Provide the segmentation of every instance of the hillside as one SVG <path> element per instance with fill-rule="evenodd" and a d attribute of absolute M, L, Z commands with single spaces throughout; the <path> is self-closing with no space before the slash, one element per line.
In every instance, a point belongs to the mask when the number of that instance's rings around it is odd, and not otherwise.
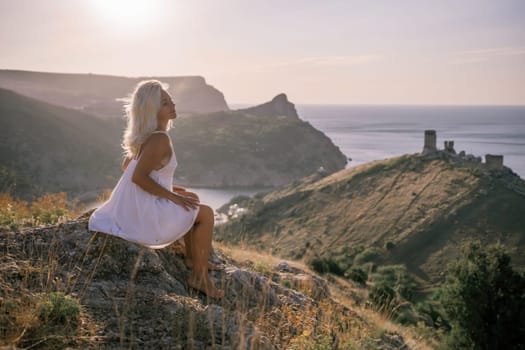
<path fill-rule="evenodd" d="M 20 231 L 0 230 L 0 345 L 21 348 L 58 349 L 66 348 L 103 349 L 127 348 L 134 349 L 260 349 L 349 348 L 393 350 L 398 349 L 427 349 L 413 340 L 410 334 L 403 335 L 388 327 L 385 321 L 375 322 L 380 317 L 354 304 L 343 305 L 334 298 L 326 281 L 312 273 L 283 261 L 272 262 L 262 261 L 257 257 L 239 262 L 228 256 L 220 249 L 213 254 L 214 263 L 223 263 L 224 270 L 211 273 L 213 280 L 226 291 L 223 300 L 211 300 L 189 288 L 186 282 L 190 272 L 184 264 L 183 248 L 178 242 L 162 250 L 147 249 L 111 236 L 87 231 L 87 215 L 77 220 L 57 225 Z"/>
<path fill-rule="evenodd" d="M 0 169 L 1 173 L 0 190 L 27 199 L 45 192 L 68 191 L 72 196 L 83 195 L 84 199 L 92 200 L 103 188 L 112 188 L 120 175 L 122 152 L 120 145 L 124 124 L 123 120 L 109 120 L 92 116 L 80 111 L 55 106 L 23 96 L 8 90 L 0 89 Z M 184 185 L 210 187 L 257 187 L 278 186 L 313 173 L 321 166 L 331 172 L 342 169 L 346 163 L 345 157 L 324 134 L 298 118 L 279 115 L 256 116 L 240 111 L 226 111 L 178 118 L 171 133 L 179 164 L 176 174 L 177 182 Z"/>
<path fill-rule="evenodd" d="M 222 93 L 212 86 L 208 85 L 203 77 L 197 76 L 169 77 L 125 77 L 91 74 L 76 74 L 54 73 L 10 70 L 0 70 L 0 87 L 14 91 L 24 95 L 56 105 L 84 111 L 88 113 L 106 118 L 115 118 L 120 119 L 122 115 L 122 103 L 120 99 L 128 96 L 139 81 L 146 79 L 157 79 L 169 84 L 169 91 L 173 96 L 177 105 L 177 109 L 180 115 L 191 113 L 207 113 L 229 109 Z"/>
<path fill-rule="evenodd" d="M 119 173 L 120 149 L 118 142 L 121 132 L 121 126 L 111 121 L 105 121 L 82 112 L 52 105 L 23 96 L 8 90 L 0 89 L 0 192 L 7 192 L 26 199 L 48 192 L 66 191 L 71 195 L 77 195 L 86 191 L 99 190 L 113 186 Z"/>
<path fill-rule="evenodd" d="M 176 121 L 172 132 L 174 147 L 179 163 L 175 176 L 179 183 L 193 186 L 216 187 L 264 187 L 283 186 L 295 180 L 314 173 L 321 167 L 330 173 L 343 169 L 346 164 L 346 158 L 330 139 L 308 123 L 298 118 L 294 105 L 287 100 L 285 95 L 279 95 L 270 102 L 245 110 L 219 112 L 203 115 L 195 115 L 190 118 L 182 118 Z M 283 111 L 282 106 L 288 106 Z M 283 114 L 290 111 L 293 113 Z"/>
<path fill-rule="evenodd" d="M 508 249 L 514 263 L 521 267 L 525 266 L 525 257 L 522 253 L 525 247 L 525 182 L 508 168 L 492 169 L 474 160 L 442 151 L 425 154 L 408 155 L 367 164 L 343 170 L 326 177 L 312 176 L 278 190 L 250 199 L 238 198 L 239 205 L 248 209 L 247 214 L 221 227 L 219 238 L 224 241 L 243 244 L 287 258 L 308 260 L 317 256 L 327 256 L 349 268 L 358 258 L 381 265 L 394 264 L 405 264 L 409 270 L 423 280 L 431 283 L 441 281 L 446 264 L 457 256 L 460 243 L 475 238 L 484 243 L 501 242 Z"/>

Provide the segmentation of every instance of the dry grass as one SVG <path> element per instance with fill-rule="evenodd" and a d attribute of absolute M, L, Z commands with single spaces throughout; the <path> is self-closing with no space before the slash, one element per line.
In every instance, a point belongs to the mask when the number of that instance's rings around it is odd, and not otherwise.
<path fill-rule="evenodd" d="M 45 264 L 30 259 L 15 262 L 14 258 L 6 254 L 0 262 L 0 346 L 6 345 L 29 348 L 45 348 L 49 349 L 62 348 L 69 346 L 77 346 L 88 343 L 88 339 L 95 334 L 96 325 L 90 317 L 83 310 L 76 296 L 65 294 L 65 285 L 58 283 L 54 276 L 58 260 L 56 256 Z"/>
<path fill-rule="evenodd" d="M 27 252 L 25 256 L 12 255 L 8 248 L 11 240 L 17 240 L 16 234 L 7 234 L 5 240 L 5 250 L 0 260 L 0 345 L 34 348 L 97 347 L 95 337 L 103 326 L 84 311 L 75 294 L 68 294 L 71 281 L 63 281 L 58 278 L 62 253 L 52 243 L 46 246 L 32 243 L 33 246 L 42 248 Z M 254 295 L 241 294 L 229 310 L 224 304 L 224 316 L 235 314 L 240 318 L 239 338 L 244 335 L 243 325 L 250 322 L 281 348 L 290 350 L 309 349 L 330 349 L 334 346 L 343 349 L 362 349 L 362 344 L 380 339 L 385 332 L 394 332 L 402 335 L 412 349 L 430 349 L 412 330 L 394 324 L 384 317 L 362 306 L 366 296 L 366 291 L 343 279 L 333 278 L 330 284 L 331 294 L 338 302 L 324 297 L 300 307 L 290 304 L 268 308 L 269 302 L 265 289 L 256 292 L 256 306 L 250 305 Z M 245 266 L 267 276 L 278 274 L 276 267 L 283 259 L 242 247 L 235 247 L 214 243 L 216 248 L 239 265 Z M 189 331 L 182 336 L 191 345 L 193 341 L 192 334 L 203 333 L 200 317 L 195 311 L 188 310 L 184 321 L 186 325 L 179 332 Z M 35 202 L 35 207 L 45 211 L 57 203 L 66 208 L 64 196 L 47 197 Z M 126 301 L 133 292 L 136 270 L 142 256 L 138 254 L 126 295 Z M 3 196 L 3 201 L 20 208 L 30 211 L 32 207 Z M 314 275 L 304 263 L 293 261 L 286 261 L 289 265 Z M 122 325 L 126 325 L 126 314 L 137 310 L 121 309 Z M 125 334 L 123 326 L 118 331 L 121 339 L 128 339 L 134 335 Z M 44 316 L 52 314 L 53 305 L 57 305 L 58 317 Z M 195 310 L 205 309 L 196 301 Z M 74 306 L 63 308 L 61 300 L 65 300 L 66 305 Z M 254 344 L 253 349 L 260 348 Z"/>
<path fill-rule="evenodd" d="M 0 226 L 6 233 L 2 238 L 0 265 L 0 345 L 6 345 L 43 348 L 62 348 L 68 345 L 80 344 L 77 340 L 94 335 L 95 324 L 83 310 L 76 296 L 67 295 L 68 283 L 57 277 L 57 271 L 60 267 L 60 257 L 63 252 L 57 251 L 54 244 L 40 248 L 40 242 L 27 242 L 28 251 L 19 256 L 14 249 L 18 236 L 16 232 L 11 230 L 60 223 L 79 215 L 82 210 L 78 202 L 69 202 L 65 192 L 42 195 L 30 202 L 15 198 L 8 194 L 0 194 Z"/>
<path fill-rule="evenodd" d="M 269 331 L 274 327 L 282 327 L 288 324 L 303 325 L 303 332 L 289 339 L 289 349 L 331 349 L 329 340 L 335 335 L 341 348 L 358 348 L 369 340 L 374 339 L 379 339 L 384 332 L 400 334 L 410 349 L 431 350 L 439 345 L 435 340 L 422 336 L 422 330 L 416 327 L 407 327 L 394 323 L 388 316 L 366 307 L 366 301 L 368 297 L 368 290 L 342 278 L 330 276 L 329 289 L 335 303 L 325 303 L 321 302 L 318 306 L 299 313 L 283 308 L 283 317 L 280 324 L 271 324 Z M 257 252 L 246 247 L 239 247 L 213 243 L 230 258 L 239 264 L 249 262 L 256 270 L 258 265 L 264 264 L 266 270 L 270 270 L 283 261 L 311 274 L 315 274 L 303 262 L 290 261 Z M 261 321 L 256 324 L 263 329 L 269 324 L 261 314 Z M 335 331 L 334 324 L 344 324 L 348 326 Z M 342 309 L 346 307 L 352 312 L 345 317 Z M 317 318 L 318 322 L 311 322 Z"/>
<path fill-rule="evenodd" d="M 307 271 L 311 272 L 309 268 L 302 262 L 296 261 L 290 261 L 268 254 L 264 254 L 256 251 L 252 248 L 244 245 L 238 246 L 233 246 L 219 242 L 214 242 L 213 245 L 229 258 L 233 260 L 240 265 L 248 261 L 252 262 L 256 265 L 262 265 L 270 267 L 278 265 L 280 262 L 285 261 L 291 266 Z"/>
<path fill-rule="evenodd" d="M 43 224 L 54 224 L 65 221 L 79 215 L 83 209 L 78 202 L 70 202 L 67 198 L 67 193 L 62 192 L 46 194 L 33 200 L 31 203 L 17 198 L 13 198 L 10 194 L 6 193 L 0 194 L 0 226 L 6 226 L 12 228 L 37 226 Z"/>

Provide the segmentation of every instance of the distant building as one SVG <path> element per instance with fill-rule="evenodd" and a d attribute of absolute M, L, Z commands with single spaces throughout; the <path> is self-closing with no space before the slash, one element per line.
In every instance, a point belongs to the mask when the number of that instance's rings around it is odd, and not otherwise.
<path fill-rule="evenodd" d="M 460 160 L 481 163 L 482 161 L 481 157 L 477 157 L 471 154 L 466 154 L 465 151 L 462 151 L 457 154 L 454 148 L 454 140 L 445 140 L 444 143 L 444 149 L 443 151 L 447 154 L 456 156 Z M 436 140 L 437 138 L 435 130 L 425 130 L 424 135 L 424 141 L 423 154 L 433 153 L 438 151 L 436 145 Z M 485 164 L 486 168 L 491 169 L 503 169 L 504 167 L 503 161 L 504 157 L 503 155 L 499 155 L 485 154 Z"/>
<path fill-rule="evenodd" d="M 437 151 L 436 142 L 436 131 L 434 130 L 425 130 L 424 135 L 424 141 L 423 154 L 424 154 Z"/>
<path fill-rule="evenodd" d="M 491 169 L 502 169 L 503 167 L 503 155 L 496 155 L 486 154 L 485 157 L 485 162 L 487 167 Z"/>
<path fill-rule="evenodd" d="M 454 148 L 454 141 L 444 141 L 444 145 L 445 151 L 452 154 L 456 154 L 456 152 Z"/>

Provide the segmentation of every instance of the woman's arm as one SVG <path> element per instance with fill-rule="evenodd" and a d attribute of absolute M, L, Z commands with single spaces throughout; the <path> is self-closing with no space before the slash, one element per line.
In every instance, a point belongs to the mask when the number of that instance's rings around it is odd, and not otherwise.
<path fill-rule="evenodd" d="M 183 206 L 185 209 L 198 207 L 196 201 L 179 193 L 175 193 L 166 189 L 152 179 L 149 175 L 152 171 L 162 166 L 162 159 L 171 154 L 171 147 L 167 135 L 162 134 L 153 134 L 143 146 L 141 155 L 134 170 L 132 177 L 132 182 L 136 184 L 144 190 L 156 196 L 170 200 L 176 204 Z"/>
<path fill-rule="evenodd" d="M 185 192 L 186 190 L 186 189 L 180 186 L 174 185 L 173 186 L 173 191 L 176 192 Z"/>

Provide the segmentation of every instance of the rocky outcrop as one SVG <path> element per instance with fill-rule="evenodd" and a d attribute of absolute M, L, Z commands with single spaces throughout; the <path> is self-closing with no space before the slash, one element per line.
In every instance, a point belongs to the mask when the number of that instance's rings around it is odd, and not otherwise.
<path fill-rule="evenodd" d="M 0 231 L 0 335 L 14 334 L 11 339 L 0 338 L 0 342 L 26 347 L 49 347 L 52 340 L 55 348 L 67 347 L 102 349 L 122 348 L 145 349 L 282 349 L 299 341 L 314 341 L 323 335 L 335 345 L 341 334 L 359 334 L 363 337 L 370 332 L 370 326 L 352 310 L 333 301 L 325 281 L 313 275 L 284 263 L 269 268 L 266 275 L 254 272 L 253 262 L 246 262 L 242 268 L 218 251 L 213 254 L 214 262 L 224 264 L 225 270 L 212 273 L 213 281 L 227 292 L 222 300 L 208 300 L 205 296 L 190 289 L 186 283 L 189 273 L 183 262 L 181 245 L 177 243 L 163 250 L 151 250 L 105 234 L 87 232 L 87 218 L 63 224 L 15 232 L 8 230 Z M 29 303 L 31 299 L 49 292 L 62 292 L 78 300 L 83 308 L 79 334 L 60 337 L 49 334 L 35 338 L 30 336 L 32 326 L 17 327 L 19 320 L 5 310 L 14 310 L 9 305 Z M 376 342 L 385 349 L 390 349 L 391 341 L 383 337 Z M 361 338 L 356 335 L 353 344 L 360 344 Z M 34 305 L 28 310 L 39 308 Z"/>
<path fill-rule="evenodd" d="M 172 94 L 177 105 L 177 110 L 180 115 L 190 113 L 209 113 L 229 109 L 222 93 L 212 86 L 208 85 L 203 77 L 197 76 L 167 77 L 138 77 L 134 78 L 92 74 L 76 74 L 54 73 L 9 70 L 0 70 L 0 87 L 8 89 L 33 98 L 64 107 L 76 109 L 105 118 L 122 119 L 122 99 L 128 96 L 139 81 L 146 79 L 157 79 L 170 85 L 169 90 Z"/>
<path fill-rule="evenodd" d="M 286 185 L 294 181 L 317 172 L 321 167 L 328 174 L 343 169 L 347 163 L 347 158 L 340 150 L 326 135 L 298 117 L 294 105 L 287 101 L 285 95 L 279 95 L 270 102 L 248 109 L 193 116 L 177 120 L 173 131 L 173 142 L 179 165 L 175 174 L 176 181 L 183 185 L 197 187 L 273 187 Z"/>
<path fill-rule="evenodd" d="M 295 108 L 294 104 L 289 102 L 287 96 L 283 93 L 281 93 L 268 102 L 254 107 L 242 109 L 238 110 L 238 111 L 249 114 L 264 117 L 274 117 L 283 116 L 295 118 L 299 118 L 298 114 Z"/>

